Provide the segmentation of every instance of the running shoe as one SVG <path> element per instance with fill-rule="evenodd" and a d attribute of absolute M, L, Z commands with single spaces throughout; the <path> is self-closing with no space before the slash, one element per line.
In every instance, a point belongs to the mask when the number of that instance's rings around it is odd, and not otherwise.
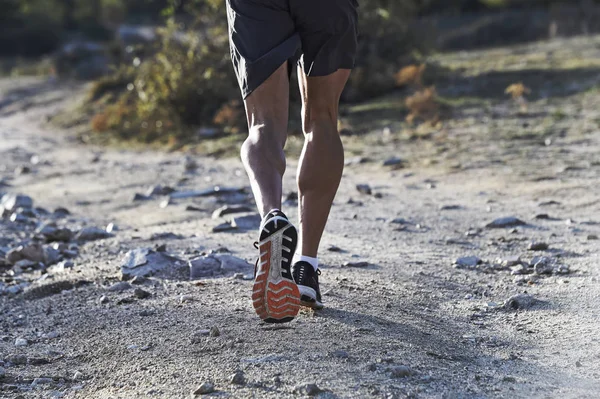
<path fill-rule="evenodd" d="M 321 273 L 319 269 L 315 271 L 314 267 L 308 262 L 301 261 L 296 263 L 292 267 L 292 275 L 299 289 L 301 305 L 315 309 L 321 309 L 324 307 L 321 296 L 318 278 Z"/>
<path fill-rule="evenodd" d="M 292 321 L 296 316 L 300 307 L 300 293 L 291 273 L 291 262 L 296 249 L 298 236 L 296 228 L 292 225 L 284 213 L 280 211 L 271 211 L 263 220 L 261 224 L 259 242 L 254 244 L 259 250 L 259 258 L 256 266 L 252 297 L 253 305 L 256 312 L 262 320 L 268 323 L 284 323 Z"/>

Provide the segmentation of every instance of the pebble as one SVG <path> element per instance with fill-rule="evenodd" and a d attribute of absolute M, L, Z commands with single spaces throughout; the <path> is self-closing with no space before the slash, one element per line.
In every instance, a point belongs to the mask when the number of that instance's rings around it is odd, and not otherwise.
<path fill-rule="evenodd" d="M 118 226 L 114 223 L 111 222 L 106 226 L 105 231 L 108 233 L 112 233 L 118 230 Z"/>
<path fill-rule="evenodd" d="M 118 282 L 110 286 L 107 290 L 113 292 L 122 292 L 131 288 L 133 287 L 127 282 L 123 281 L 120 282 Z"/>
<path fill-rule="evenodd" d="M 372 194 L 372 190 L 370 186 L 367 184 L 360 184 L 356 185 L 356 190 L 363 194 L 367 195 L 371 195 Z"/>
<path fill-rule="evenodd" d="M 134 292 L 134 296 L 139 299 L 145 299 L 151 296 L 151 294 L 147 291 L 144 290 L 140 288 L 135 288 Z"/>
<path fill-rule="evenodd" d="M 481 263 L 482 263 L 482 261 L 479 257 L 473 256 L 468 256 L 466 257 L 462 257 L 457 259 L 454 263 L 457 267 L 475 267 Z"/>
<path fill-rule="evenodd" d="M 189 156 L 184 157 L 184 162 L 183 164 L 185 173 L 186 172 L 192 172 L 197 170 L 198 168 L 198 164 L 195 159 Z"/>
<path fill-rule="evenodd" d="M 503 267 L 511 267 L 520 265 L 522 262 L 521 257 L 517 255 L 518 256 L 512 256 L 504 258 L 498 259 L 497 262 L 498 263 Z"/>
<path fill-rule="evenodd" d="M 4 378 L 6 375 L 6 370 L 2 367 L 0 365 L 0 380 Z"/>
<path fill-rule="evenodd" d="M 303 394 L 309 396 L 315 396 L 324 391 L 312 382 L 311 384 L 307 384 L 299 385 L 294 388 L 294 392 L 298 394 Z"/>
<path fill-rule="evenodd" d="M 59 337 L 60 335 L 57 331 L 53 331 L 51 332 L 42 334 L 41 338 L 46 339 L 54 339 Z"/>
<path fill-rule="evenodd" d="M 214 326 L 212 327 L 211 328 L 209 334 L 210 337 L 218 337 L 222 334 L 221 333 L 218 327 Z"/>
<path fill-rule="evenodd" d="M 599 239 L 598 235 L 591 234 L 587 236 L 587 240 L 597 240 Z"/>
<path fill-rule="evenodd" d="M 148 282 L 150 280 L 145 277 L 139 276 L 135 276 L 131 281 L 130 283 L 134 285 L 142 285 Z"/>
<path fill-rule="evenodd" d="M 512 266 L 511 269 L 511 275 L 520 275 L 527 274 L 529 270 L 528 269 L 525 265 L 519 264 L 520 265 Z"/>
<path fill-rule="evenodd" d="M 504 217 L 495 220 L 489 223 L 484 227 L 489 228 L 508 228 L 512 227 L 523 226 L 527 224 L 523 221 L 515 217 Z"/>
<path fill-rule="evenodd" d="M 533 251 L 544 251 L 548 249 L 549 247 L 550 246 L 546 243 L 542 242 L 533 242 L 528 245 L 528 250 Z"/>
<path fill-rule="evenodd" d="M 63 207 L 58 207 L 53 211 L 53 215 L 56 217 L 63 217 L 67 216 L 71 214 L 69 210 Z"/>
<path fill-rule="evenodd" d="M 32 386 L 43 385 L 53 384 L 54 382 L 55 381 L 51 378 L 39 377 L 37 378 L 35 378 L 31 384 Z"/>
<path fill-rule="evenodd" d="M 95 227 L 85 227 L 78 232 L 75 236 L 75 239 L 81 241 L 93 241 L 113 237 L 113 233 L 109 233 L 102 229 Z"/>
<path fill-rule="evenodd" d="M 213 233 L 228 232 L 228 231 L 237 230 L 237 227 L 233 226 L 232 223 L 228 222 L 225 222 L 213 227 L 212 230 Z"/>
<path fill-rule="evenodd" d="M 215 387 L 213 383 L 209 382 L 204 382 L 192 393 L 195 395 L 201 395 L 213 393 L 215 391 Z"/>
<path fill-rule="evenodd" d="M 25 195 L 17 194 L 5 194 L 0 201 L 0 205 L 6 210 L 10 211 L 14 211 L 18 208 L 24 208 L 29 209 L 33 207 L 33 201 L 31 197 Z"/>
<path fill-rule="evenodd" d="M 135 193 L 133 199 L 132 197 L 132 202 L 147 201 L 151 200 L 153 198 L 139 193 Z"/>
<path fill-rule="evenodd" d="M 212 214 L 212 219 L 217 219 L 227 215 L 238 213 L 243 213 L 252 212 L 253 209 L 245 205 L 226 205 L 222 207 L 215 210 Z"/>
<path fill-rule="evenodd" d="M 545 257 L 540 257 L 542 258 L 537 258 L 532 261 L 534 269 L 534 273 L 538 275 L 548 274 L 552 274 L 554 267 L 551 260 L 549 258 Z"/>
<path fill-rule="evenodd" d="M 519 294 L 512 297 L 505 301 L 503 307 L 507 310 L 524 310 L 529 309 L 542 302 L 529 295 L 525 294 Z"/>
<path fill-rule="evenodd" d="M 383 162 L 383 166 L 386 167 L 391 166 L 396 167 L 403 166 L 405 163 L 405 161 L 398 157 L 392 157 L 387 159 Z"/>
<path fill-rule="evenodd" d="M 364 268 L 369 266 L 370 265 L 369 262 L 363 261 L 359 262 L 346 262 L 342 265 L 343 267 L 360 268 Z"/>
<path fill-rule="evenodd" d="M 147 196 L 163 196 L 168 195 L 176 191 L 175 189 L 169 186 L 156 185 L 151 187 L 150 187 L 146 193 Z"/>
<path fill-rule="evenodd" d="M 442 211 L 456 210 L 460 210 L 464 208 L 463 207 L 459 205 L 444 205 L 439 208 Z"/>
<path fill-rule="evenodd" d="M 68 260 L 60 262 L 56 265 L 54 270 L 58 272 L 63 272 L 73 268 L 74 267 L 74 263 L 72 261 Z"/>
<path fill-rule="evenodd" d="M 397 366 L 390 369 L 390 377 L 393 378 L 405 378 L 410 376 L 414 373 L 413 372 L 408 366 Z"/>
<path fill-rule="evenodd" d="M 241 216 L 233 217 L 230 221 L 231 226 L 238 229 L 245 230 L 258 230 L 262 220 L 261 216 L 257 213 L 248 214 Z"/>
<path fill-rule="evenodd" d="M 229 377 L 230 384 L 231 383 L 237 385 L 245 385 L 246 381 L 244 374 L 240 369 L 233 374 Z"/>
<path fill-rule="evenodd" d="M 23 347 L 28 345 L 28 341 L 26 339 L 22 338 L 17 338 L 15 341 L 15 346 L 19 347 Z"/>
<path fill-rule="evenodd" d="M 349 353 L 343 350 L 336 350 L 331 353 L 331 356 L 334 357 L 342 359 L 348 359 L 349 357 Z"/>
<path fill-rule="evenodd" d="M 179 299 L 179 302 L 182 303 L 189 302 L 193 302 L 195 300 L 193 296 L 188 294 L 189 295 L 181 295 Z"/>

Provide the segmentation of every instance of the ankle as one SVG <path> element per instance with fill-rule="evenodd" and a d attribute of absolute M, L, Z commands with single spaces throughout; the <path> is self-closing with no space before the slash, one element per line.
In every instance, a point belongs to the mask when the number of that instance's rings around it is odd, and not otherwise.
<path fill-rule="evenodd" d="M 296 253 L 293 258 L 293 262 L 292 263 L 294 264 L 298 262 L 305 262 L 311 264 L 313 267 L 316 272 L 318 269 L 319 264 L 318 259 L 317 257 L 311 257 L 302 255 L 298 253 Z"/>

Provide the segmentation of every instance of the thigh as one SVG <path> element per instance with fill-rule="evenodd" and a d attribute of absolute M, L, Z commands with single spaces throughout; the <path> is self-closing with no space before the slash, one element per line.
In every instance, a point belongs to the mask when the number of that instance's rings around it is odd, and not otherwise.
<path fill-rule="evenodd" d="M 298 67 L 298 74 L 299 86 L 303 103 L 303 123 L 306 131 L 306 125 L 312 116 L 326 114 L 333 120 L 337 120 L 339 101 L 343 90 L 348 80 L 351 71 L 348 69 L 340 69 L 326 76 L 309 76 L 303 71 L 302 67 Z"/>
<path fill-rule="evenodd" d="M 289 110 L 289 86 L 288 63 L 286 61 L 267 79 L 244 100 L 248 121 L 249 129 L 258 128 L 271 135 L 283 146 L 287 138 L 287 133 Z"/>
<path fill-rule="evenodd" d="M 227 14 L 228 18 L 231 53 L 233 64 L 244 99 L 264 82 L 286 61 L 294 56 L 300 50 L 300 38 L 295 30 L 295 26 L 290 14 L 287 0 L 227 0 Z"/>
<path fill-rule="evenodd" d="M 301 39 L 302 55 L 300 64 L 307 76 L 326 76 L 333 73 L 339 69 L 350 69 L 354 67 L 358 43 L 358 0 L 291 0 L 290 5 L 291 14 Z"/>

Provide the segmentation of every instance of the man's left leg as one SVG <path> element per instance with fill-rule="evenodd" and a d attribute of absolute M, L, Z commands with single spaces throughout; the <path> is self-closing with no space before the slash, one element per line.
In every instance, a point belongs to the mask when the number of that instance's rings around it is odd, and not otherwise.
<path fill-rule="evenodd" d="M 291 274 L 291 262 L 297 243 L 297 231 L 280 209 L 282 194 L 282 178 L 286 168 L 286 162 L 283 149 L 287 138 L 289 83 L 288 66 L 286 62 L 272 75 L 245 99 L 249 129 L 249 136 L 242 146 L 241 157 L 246 169 L 257 205 L 262 217 L 258 246 L 259 254 L 252 296 L 253 305 L 260 318 L 267 322 L 278 323 L 291 321 L 297 314 L 300 306 L 300 294 Z"/>

